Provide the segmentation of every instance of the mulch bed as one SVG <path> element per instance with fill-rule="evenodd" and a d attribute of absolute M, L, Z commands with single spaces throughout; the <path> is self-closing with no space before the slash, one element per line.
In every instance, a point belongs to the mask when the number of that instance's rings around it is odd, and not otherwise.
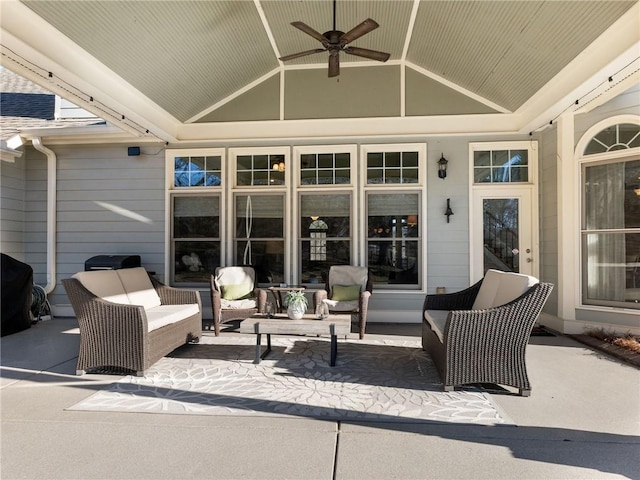
<path fill-rule="evenodd" d="M 581 334 L 579 335 L 566 335 L 569 337 L 594 349 L 604 353 L 610 355 L 623 362 L 634 366 L 640 369 L 640 354 L 634 352 L 630 350 L 623 348 L 617 346 L 586 334 Z"/>

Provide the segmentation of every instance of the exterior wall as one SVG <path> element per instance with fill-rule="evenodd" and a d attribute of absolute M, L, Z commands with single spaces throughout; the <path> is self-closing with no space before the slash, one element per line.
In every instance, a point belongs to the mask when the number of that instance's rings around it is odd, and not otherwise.
<path fill-rule="evenodd" d="M 539 190 L 540 242 L 541 255 L 540 274 L 541 280 L 558 285 L 558 266 L 559 262 L 558 243 L 558 214 L 557 207 L 558 201 L 557 186 L 558 182 L 557 161 L 557 130 L 555 126 L 543 131 L 539 136 L 539 154 L 540 186 Z M 545 312 L 554 315 L 558 314 L 558 289 L 554 288 L 551 295 L 544 308 Z"/>
<path fill-rule="evenodd" d="M 25 216 L 25 160 L 24 154 L 20 157 L 16 158 L 14 163 L 0 161 L 0 251 L 20 261 L 25 262 L 24 242 Z"/>
<path fill-rule="evenodd" d="M 49 297 L 57 315 L 73 315 L 59 280 L 84 269 L 84 262 L 92 256 L 106 254 L 137 254 L 141 256 L 142 264 L 164 281 L 165 247 L 165 179 L 164 150 L 159 148 L 151 154 L 144 154 L 138 157 L 128 157 L 125 145 L 91 145 L 49 146 L 57 155 L 57 286 Z M 530 137 L 483 137 L 433 137 L 390 139 L 379 139 L 380 143 L 405 143 L 422 142 L 427 144 L 427 228 L 425 254 L 425 264 L 427 271 L 427 293 L 435 292 L 436 287 L 444 286 L 447 292 L 457 291 L 470 285 L 469 245 L 469 142 L 525 140 Z M 30 148 L 27 176 L 28 201 L 25 206 L 30 228 L 25 240 L 28 259 L 36 272 L 37 283 L 44 284 L 46 275 L 46 158 Z M 424 292 L 386 292 L 381 288 L 374 292 L 370 306 L 370 320 L 376 322 L 420 322 Z M 437 162 L 442 153 L 449 161 L 447 178 L 443 180 L 437 177 Z M 205 317 L 211 317 L 208 290 L 201 290 Z M 444 214 L 447 197 L 455 214 L 447 225 Z M 359 144 L 372 144 L 371 139 L 363 139 Z M 341 143 L 337 140 L 323 142 L 327 144 Z"/>
<path fill-rule="evenodd" d="M 60 280 L 84 269 L 84 261 L 95 255 L 119 255 L 136 254 L 141 256 L 142 265 L 151 271 L 156 271 L 161 281 L 164 270 L 164 152 L 154 147 L 154 154 L 146 154 L 136 157 L 128 157 L 126 145 L 105 145 L 101 146 L 51 146 L 57 157 L 57 286 L 49 298 L 52 304 L 69 304 Z M 33 216 L 45 211 L 46 194 L 38 187 L 39 197 L 30 206 Z M 46 182 L 40 182 L 40 173 L 33 172 L 33 183 L 46 189 Z M 43 216 L 39 224 L 44 228 L 47 218 Z"/>

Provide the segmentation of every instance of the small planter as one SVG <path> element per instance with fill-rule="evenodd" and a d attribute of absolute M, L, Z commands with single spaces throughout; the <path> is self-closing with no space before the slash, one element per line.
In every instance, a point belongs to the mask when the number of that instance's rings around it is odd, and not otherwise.
<path fill-rule="evenodd" d="M 283 303 L 287 306 L 287 314 L 290 319 L 301 319 L 306 312 L 308 302 L 303 292 L 299 291 L 291 291 L 286 294 L 286 296 Z"/>

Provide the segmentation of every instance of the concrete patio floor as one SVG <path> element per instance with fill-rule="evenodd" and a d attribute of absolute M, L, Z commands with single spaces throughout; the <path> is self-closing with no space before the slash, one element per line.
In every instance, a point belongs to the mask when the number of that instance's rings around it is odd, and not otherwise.
<path fill-rule="evenodd" d="M 303 419 L 89 412 L 64 410 L 118 378 L 104 375 L 74 376 L 79 340 L 76 319 L 58 318 L 35 325 L 31 329 L 1 338 L 1 375 L 0 382 L 1 436 L 0 479 L 432 479 L 592 479 L 619 478 L 640 479 L 640 371 L 563 336 L 532 337 L 526 354 L 533 391 L 528 399 L 508 394 L 491 394 L 495 401 L 517 426 L 479 426 L 442 423 L 426 424 L 322 421 Z M 369 324 L 366 336 L 420 337 L 420 325 Z M 235 335 L 233 328 L 222 335 Z"/>

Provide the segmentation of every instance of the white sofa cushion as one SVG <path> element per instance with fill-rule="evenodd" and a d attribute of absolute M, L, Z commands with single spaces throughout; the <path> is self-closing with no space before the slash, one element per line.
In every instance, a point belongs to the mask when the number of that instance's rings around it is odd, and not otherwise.
<path fill-rule="evenodd" d="M 161 305 L 161 300 L 152 284 L 148 274 L 144 267 L 136 267 L 134 268 L 129 268 L 116 270 L 129 299 L 130 305 L 140 305 L 147 309 L 153 308 Z"/>
<path fill-rule="evenodd" d="M 500 282 L 503 272 L 497 270 L 490 269 L 485 274 L 479 291 L 473 304 L 472 309 L 486 309 L 494 306 L 494 300 L 497 292 L 500 286 Z"/>
<path fill-rule="evenodd" d="M 428 310 L 424 312 L 424 317 L 431 327 L 434 332 L 442 343 L 444 343 L 444 334 L 446 323 L 448 318 L 449 312 L 448 310 Z"/>
<path fill-rule="evenodd" d="M 477 296 L 471 309 L 485 309 L 503 305 L 517 298 L 538 282 L 537 278 L 527 275 L 509 272 L 502 272 L 497 270 L 490 269 L 486 273 Z"/>
<path fill-rule="evenodd" d="M 122 304 L 130 304 L 130 300 L 118 275 L 117 270 L 95 270 L 93 271 L 85 271 L 74 274 L 73 277 L 82 283 L 82 285 L 95 295 L 107 301 Z"/>
<path fill-rule="evenodd" d="M 147 318 L 149 332 L 180 321 L 198 313 L 199 309 L 198 304 L 179 304 L 177 305 L 161 305 L 145 310 Z"/>
<path fill-rule="evenodd" d="M 494 306 L 499 306 L 508 303 L 522 295 L 530 288 L 540 282 L 536 278 L 528 275 L 515 273 L 504 273 L 500 281 L 500 286 L 494 299 Z"/>

